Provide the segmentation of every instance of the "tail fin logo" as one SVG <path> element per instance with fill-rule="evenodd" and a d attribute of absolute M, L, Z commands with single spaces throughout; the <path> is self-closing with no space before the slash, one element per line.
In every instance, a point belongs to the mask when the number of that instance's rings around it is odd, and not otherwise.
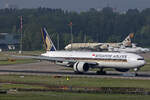
<path fill-rule="evenodd" d="M 43 39 L 43 43 L 44 41 L 46 51 L 56 51 L 56 49 L 48 34 L 45 28 L 42 28 L 41 31 Z"/>
<path fill-rule="evenodd" d="M 123 43 L 124 46 L 131 46 L 132 45 L 131 40 L 134 36 L 134 33 L 130 33 L 125 39 L 122 43 Z"/>
<path fill-rule="evenodd" d="M 130 33 L 129 35 L 131 39 L 132 38 L 134 37 L 134 33 Z"/>

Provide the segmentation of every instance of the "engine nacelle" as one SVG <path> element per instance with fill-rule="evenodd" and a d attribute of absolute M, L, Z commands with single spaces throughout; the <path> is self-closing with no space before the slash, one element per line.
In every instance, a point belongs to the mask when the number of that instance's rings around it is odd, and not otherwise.
<path fill-rule="evenodd" d="M 117 68 L 114 70 L 121 72 L 126 72 L 130 70 L 128 69 L 123 68 L 125 69 L 122 68 Z"/>
<path fill-rule="evenodd" d="M 74 71 L 78 73 L 80 73 L 87 72 L 89 69 L 89 64 L 84 62 L 76 62 L 73 66 Z"/>

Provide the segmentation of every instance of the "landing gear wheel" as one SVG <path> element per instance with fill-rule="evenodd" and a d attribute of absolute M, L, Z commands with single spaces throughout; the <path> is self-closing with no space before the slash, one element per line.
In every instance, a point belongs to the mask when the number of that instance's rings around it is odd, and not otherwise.
<path fill-rule="evenodd" d="M 138 76 L 138 73 L 135 73 L 135 76 Z"/>
<path fill-rule="evenodd" d="M 106 71 L 97 71 L 96 74 L 101 75 L 106 75 Z"/>
<path fill-rule="evenodd" d="M 84 73 L 80 72 L 74 71 L 75 74 L 82 74 Z"/>

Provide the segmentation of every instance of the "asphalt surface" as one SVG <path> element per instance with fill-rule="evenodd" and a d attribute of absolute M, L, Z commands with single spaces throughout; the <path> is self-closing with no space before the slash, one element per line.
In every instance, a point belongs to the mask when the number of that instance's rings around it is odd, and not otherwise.
<path fill-rule="evenodd" d="M 42 62 L 31 63 L 27 64 L 20 64 L 10 65 L 6 65 L 0 66 L 0 74 L 15 74 L 32 75 L 46 75 L 61 76 L 65 76 L 82 77 L 91 77 L 104 78 L 102 77 L 111 78 L 122 78 L 139 79 L 146 79 L 150 80 L 150 72 L 138 72 L 138 76 L 133 75 L 136 73 L 132 72 L 122 73 L 115 71 L 107 71 L 107 74 L 105 75 L 98 75 L 97 76 L 96 71 L 90 71 L 86 73 L 82 74 L 75 74 L 74 71 L 58 65 L 56 65 L 46 61 L 42 61 Z"/>

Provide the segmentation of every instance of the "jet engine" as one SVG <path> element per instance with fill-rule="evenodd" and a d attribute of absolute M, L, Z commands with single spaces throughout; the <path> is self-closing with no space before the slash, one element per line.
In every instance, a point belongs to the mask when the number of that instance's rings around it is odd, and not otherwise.
<path fill-rule="evenodd" d="M 125 72 L 129 71 L 129 69 L 123 68 L 117 68 L 114 70 L 121 72 Z"/>
<path fill-rule="evenodd" d="M 73 66 L 73 68 L 76 73 L 80 73 L 87 72 L 89 69 L 89 64 L 84 62 L 76 62 Z"/>

